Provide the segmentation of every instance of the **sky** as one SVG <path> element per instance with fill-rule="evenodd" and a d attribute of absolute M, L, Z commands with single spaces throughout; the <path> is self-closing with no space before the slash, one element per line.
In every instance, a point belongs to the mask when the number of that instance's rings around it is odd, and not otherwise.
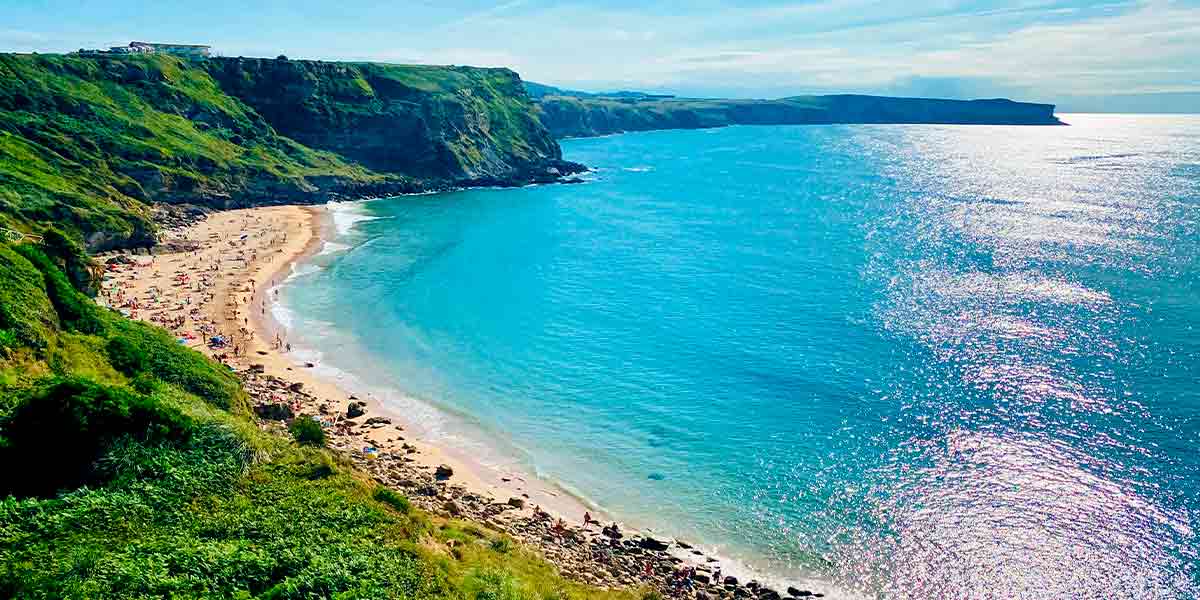
<path fill-rule="evenodd" d="M 125 0 L 0 0 L 0 50 L 57 52 L 124 44 L 131 40 L 210 44 L 221 55 L 447 64 L 511 67 L 528 80 L 587 91 L 638 90 L 695 96 L 778 97 L 807 93 L 849 92 L 961 98 L 1000 97 L 1057 103 L 1061 109 L 1200 112 L 1200 0 L 1056 1 L 862 0 L 634 1 L 454 0 L 264 0 L 142 1 Z"/>

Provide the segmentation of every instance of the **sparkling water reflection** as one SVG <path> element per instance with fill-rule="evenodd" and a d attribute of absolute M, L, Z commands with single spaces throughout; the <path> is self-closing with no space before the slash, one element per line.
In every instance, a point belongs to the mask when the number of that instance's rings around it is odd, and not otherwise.
<path fill-rule="evenodd" d="M 1200 494 L 1200 117 L 1071 116 L 1072 128 L 891 126 L 773 127 L 651 133 L 567 142 L 567 155 L 600 168 L 593 183 L 381 201 L 356 208 L 377 218 L 341 232 L 345 249 L 323 258 L 324 268 L 297 278 L 285 293 L 300 345 L 324 351 L 327 363 L 451 411 L 436 431 L 481 437 L 488 451 L 511 456 L 630 521 L 689 539 L 781 580 L 811 574 L 872 596 L 938 598 L 1192 598 L 1200 596 L 1195 528 Z"/>

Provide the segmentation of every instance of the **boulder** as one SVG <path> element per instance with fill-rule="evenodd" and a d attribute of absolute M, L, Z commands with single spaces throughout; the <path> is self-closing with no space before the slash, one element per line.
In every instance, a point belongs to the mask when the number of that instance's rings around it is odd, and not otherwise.
<path fill-rule="evenodd" d="M 303 387 L 303 382 L 295 382 L 288 385 L 288 389 L 293 392 L 298 392 L 302 391 Z"/>
<path fill-rule="evenodd" d="M 260 374 L 265 372 L 265 366 L 262 364 L 254 364 L 249 367 L 250 372 Z"/>
<path fill-rule="evenodd" d="M 374 416 L 376 417 L 371 417 L 366 420 L 364 424 L 371 425 L 379 424 L 384 425 L 392 423 L 391 419 L 384 417 Z"/>
<path fill-rule="evenodd" d="M 728 586 L 735 586 L 738 584 L 738 580 L 735 576 L 729 575 L 724 578 L 723 583 Z"/>
<path fill-rule="evenodd" d="M 434 474 L 436 479 L 442 480 L 449 479 L 454 473 L 452 468 L 448 465 L 442 464 L 437 467 Z"/>
<path fill-rule="evenodd" d="M 790 596 L 797 597 L 807 597 L 812 596 L 812 592 L 805 590 L 800 590 L 794 587 L 789 586 L 786 591 Z"/>
<path fill-rule="evenodd" d="M 507 500 L 507 505 L 519 509 L 523 509 L 526 503 L 523 499 L 514 497 L 512 497 Z"/>
<path fill-rule="evenodd" d="M 355 418 L 365 414 L 365 404 L 361 402 L 353 402 L 347 406 L 347 418 Z"/>
<path fill-rule="evenodd" d="M 260 404 L 255 406 L 254 410 L 256 414 L 260 419 L 274 421 L 287 421 L 292 419 L 296 416 L 288 404 L 276 403 L 269 403 L 267 404 Z"/>
<path fill-rule="evenodd" d="M 664 551 L 669 548 L 670 544 L 650 537 L 646 537 L 641 539 L 640 539 L 638 543 L 641 548 L 654 551 Z"/>
<path fill-rule="evenodd" d="M 444 510 L 448 513 L 452 515 L 457 516 L 461 514 L 461 509 L 455 501 L 451 500 L 447 500 L 443 506 Z"/>

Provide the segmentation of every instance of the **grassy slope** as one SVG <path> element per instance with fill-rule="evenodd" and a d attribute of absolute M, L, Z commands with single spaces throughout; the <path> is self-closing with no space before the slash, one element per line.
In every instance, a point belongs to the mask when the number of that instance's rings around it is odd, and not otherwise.
<path fill-rule="evenodd" d="M 276 134 L 256 113 L 222 92 L 207 74 L 172 57 L 157 55 L 116 59 L 0 54 L 0 225 L 32 230 L 40 222 L 56 222 L 95 246 L 141 244 L 148 242 L 152 226 L 147 222 L 145 201 L 170 198 L 174 201 L 219 199 L 265 181 L 281 189 L 306 189 L 305 176 L 326 175 L 368 180 L 372 174 L 329 153 L 312 150 Z"/>
<path fill-rule="evenodd" d="M 0 597 L 41 598 L 471 598 L 475 599 L 634 598 L 634 593 L 601 592 L 560 579 L 548 564 L 499 535 L 467 523 L 437 519 L 410 508 L 404 499 L 373 484 L 334 454 L 259 430 L 250 420 L 243 390 L 224 368 L 177 344 L 162 330 L 124 319 L 77 292 L 37 247 L 0 245 L 0 460 L 9 468 L 0 486 L 0 538 Z"/>

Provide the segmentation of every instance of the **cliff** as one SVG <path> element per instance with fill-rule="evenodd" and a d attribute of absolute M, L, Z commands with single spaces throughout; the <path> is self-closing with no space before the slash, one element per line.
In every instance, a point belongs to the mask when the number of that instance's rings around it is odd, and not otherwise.
<path fill-rule="evenodd" d="M 544 179 L 549 169 L 563 169 L 560 149 L 533 113 L 521 79 L 512 70 L 463 67 L 404 66 L 368 63 L 347 63 L 231 58 L 206 61 L 205 68 L 224 90 L 256 110 L 278 132 L 309 147 L 326 150 L 377 171 L 408 174 L 416 177 L 486 184 L 519 183 Z"/>
<path fill-rule="evenodd" d="M 156 234 L 148 216 L 151 203 L 186 203 L 222 209 L 271 203 L 304 203 L 474 185 L 512 185 L 553 180 L 580 167 L 561 160 L 560 149 L 539 121 L 518 77 L 509 70 L 222 58 L 195 64 L 164 55 L 116 56 L 0 55 L 0 227 L 34 232 L 53 222 L 94 250 L 151 245 Z"/>
<path fill-rule="evenodd" d="M 1053 105 L 1016 102 L 1000 99 L 970 101 L 852 95 L 800 96 L 774 100 L 738 100 L 669 98 L 623 94 L 618 96 L 556 95 L 546 94 L 545 85 L 538 88 L 543 94 L 537 100 L 539 118 L 555 137 L 583 137 L 643 130 L 707 128 L 741 124 L 764 125 L 817 124 L 991 124 L 1018 125 L 1062 125 L 1055 116 Z"/>

